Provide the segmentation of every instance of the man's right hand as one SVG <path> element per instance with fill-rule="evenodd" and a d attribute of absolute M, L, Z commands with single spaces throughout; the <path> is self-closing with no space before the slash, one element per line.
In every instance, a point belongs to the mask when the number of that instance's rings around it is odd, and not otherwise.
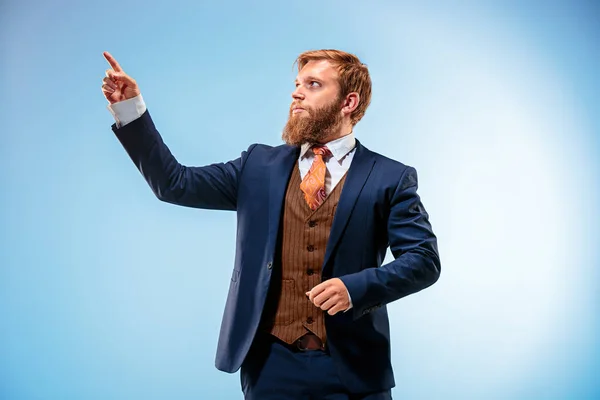
<path fill-rule="evenodd" d="M 109 52 L 103 52 L 104 56 L 112 68 L 106 70 L 106 76 L 103 80 L 102 91 L 109 103 L 112 104 L 135 97 L 141 94 L 136 81 L 125 73 L 117 61 L 112 56 Z"/>

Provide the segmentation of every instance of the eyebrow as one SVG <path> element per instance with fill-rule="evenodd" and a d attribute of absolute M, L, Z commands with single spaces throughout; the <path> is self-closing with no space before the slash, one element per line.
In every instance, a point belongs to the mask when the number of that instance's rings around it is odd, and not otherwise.
<path fill-rule="evenodd" d="M 312 80 L 316 81 L 323 82 L 323 79 L 312 76 L 308 76 L 304 78 L 305 82 L 307 80 Z M 298 80 L 297 77 L 294 81 L 295 83 L 299 81 Z"/>

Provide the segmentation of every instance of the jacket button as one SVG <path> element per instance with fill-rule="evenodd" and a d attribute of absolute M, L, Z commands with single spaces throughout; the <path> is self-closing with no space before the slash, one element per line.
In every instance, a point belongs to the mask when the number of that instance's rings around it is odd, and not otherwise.
<path fill-rule="evenodd" d="M 272 262 L 269 262 L 267 265 L 267 267 L 269 270 L 272 269 Z"/>
<path fill-rule="evenodd" d="M 308 244 L 307 249 L 309 252 L 313 252 L 314 251 L 314 247 L 313 245 L 309 245 Z"/>

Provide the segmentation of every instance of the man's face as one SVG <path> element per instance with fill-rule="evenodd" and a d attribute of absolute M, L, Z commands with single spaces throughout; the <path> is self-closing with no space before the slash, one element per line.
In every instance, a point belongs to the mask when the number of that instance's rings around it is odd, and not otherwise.
<path fill-rule="evenodd" d="M 298 146 L 306 142 L 311 143 L 322 142 L 334 134 L 341 124 L 342 118 L 342 100 L 340 96 L 340 88 L 337 78 L 337 72 L 328 61 L 309 61 L 299 73 L 295 82 L 296 88 L 292 95 L 293 99 L 289 113 L 289 117 L 282 136 L 283 140 L 288 144 Z"/>

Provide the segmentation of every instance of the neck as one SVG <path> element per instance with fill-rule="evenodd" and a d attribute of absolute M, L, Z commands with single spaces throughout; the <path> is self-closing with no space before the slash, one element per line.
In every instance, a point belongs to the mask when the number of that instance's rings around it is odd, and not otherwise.
<path fill-rule="evenodd" d="M 353 130 L 353 126 L 348 122 L 344 123 L 342 123 L 340 127 L 335 132 L 319 141 L 318 143 L 323 144 L 324 144 L 351 134 Z"/>

